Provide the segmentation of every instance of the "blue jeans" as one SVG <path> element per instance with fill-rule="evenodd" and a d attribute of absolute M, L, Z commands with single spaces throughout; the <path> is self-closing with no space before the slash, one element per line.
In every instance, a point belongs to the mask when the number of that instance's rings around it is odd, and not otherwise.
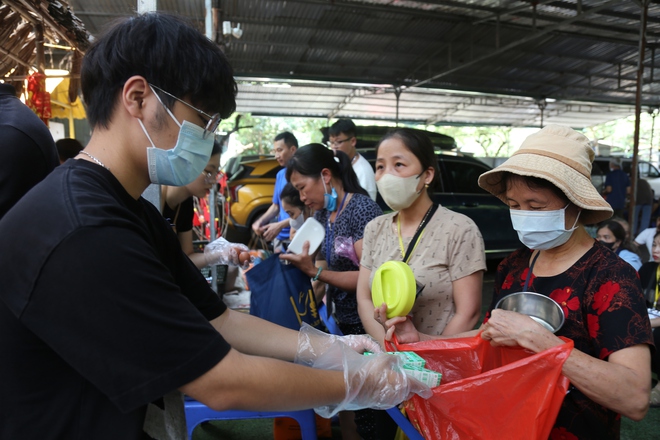
<path fill-rule="evenodd" d="M 636 205 L 634 215 L 634 227 L 632 228 L 634 232 L 631 238 L 634 239 L 639 233 L 645 229 L 650 227 L 651 213 L 652 205 Z"/>

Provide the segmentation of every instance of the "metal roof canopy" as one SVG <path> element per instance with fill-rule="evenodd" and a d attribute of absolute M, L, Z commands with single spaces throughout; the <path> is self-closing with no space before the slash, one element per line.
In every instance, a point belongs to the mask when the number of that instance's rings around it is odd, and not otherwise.
<path fill-rule="evenodd" d="M 240 23 L 242 38 L 222 34 L 221 25 L 214 39 L 224 47 L 240 81 L 239 111 L 257 114 L 396 119 L 396 92 L 400 91 L 399 119 L 412 122 L 535 125 L 541 122 L 538 102 L 546 104 L 543 122 L 566 122 L 577 128 L 632 114 L 635 94 L 641 8 L 636 0 L 470 0 L 399 1 L 381 0 L 213 0 L 216 23 L 229 20 L 234 28 Z M 137 0 L 69 0 L 72 7 L 91 33 L 97 34 L 112 18 L 133 14 Z M 660 100 L 660 85 L 654 80 L 656 53 L 660 36 L 660 5 L 653 3 L 649 6 L 645 69 L 642 98 L 644 107 L 657 107 Z M 198 21 L 202 30 L 205 14 L 203 1 L 159 0 L 157 9 L 176 12 Z M 289 89 L 259 87 L 254 78 L 269 78 L 292 85 Z M 464 91 L 486 93 L 481 98 Z M 326 85 L 302 81 L 331 81 Z"/>
<path fill-rule="evenodd" d="M 397 113 L 397 97 L 391 86 L 293 80 L 279 82 L 264 78 L 254 78 L 238 77 L 238 111 L 264 116 L 291 116 L 325 118 L 343 117 L 403 122 L 432 125 L 486 125 L 541 126 L 541 113 L 537 99 L 413 87 L 400 94 Z M 543 113 L 543 124 L 554 123 L 580 128 L 631 115 L 634 111 L 634 105 L 607 104 L 572 101 L 558 101 L 548 100 Z"/>

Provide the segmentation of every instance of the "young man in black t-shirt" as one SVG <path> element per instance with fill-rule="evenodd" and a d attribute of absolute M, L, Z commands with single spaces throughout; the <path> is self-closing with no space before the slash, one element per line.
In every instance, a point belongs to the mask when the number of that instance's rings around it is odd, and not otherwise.
<path fill-rule="evenodd" d="M 182 20 L 163 14 L 153 13 L 133 17 L 116 25 L 85 54 L 81 75 L 82 90 L 93 134 L 88 145 L 77 158 L 59 167 L 10 210 L 0 224 L 0 439 L 141 439 L 147 404 L 177 389 L 215 409 L 297 409 L 326 406 L 339 410 L 379 405 L 393 406 L 418 387 L 387 355 L 363 357 L 321 336 L 299 337 L 299 333 L 226 308 L 181 249 L 174 233 L 156 208 L 139 196 L 149 184 L 185 185 L 199 175 L 209 158 L 217 122 L 234 112 L 236 87 L 228 61 L 218 47 Z M 314 365 L 318 354 L 324 352 L 325 365 L 342 371 L 327 371 L 284 362 L 293 360 Z M 356 350 L 378 347 L 365 337 L 341 339 Z M 322 349 L 329 345 L 336 347 L 336 356 Z"/>

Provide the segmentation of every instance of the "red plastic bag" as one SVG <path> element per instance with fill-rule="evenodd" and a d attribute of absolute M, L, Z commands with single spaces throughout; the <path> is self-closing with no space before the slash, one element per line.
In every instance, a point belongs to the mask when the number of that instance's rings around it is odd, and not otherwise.
<path fill-rule="evenodd" d="M 421 432 L 425 439 L 478 439 L 483 440 L 548 439 L 550 433 L 569 385 L 569 380 L 561 374 L 562 366 L 573 348 L 573 341 L 562 337 L 566 343 L 537 354 L 519 347 L 493 347 L 479 336 L 474 337 L 427 341 L 411 344 L 395 344 L 398 351 L 414 351 L 426 360 L 426 368 L 443 373 L 441 385 L 433 389 L 433 396 L 427 400 L 416 395 L 404 404 L 411 423 Z"/>

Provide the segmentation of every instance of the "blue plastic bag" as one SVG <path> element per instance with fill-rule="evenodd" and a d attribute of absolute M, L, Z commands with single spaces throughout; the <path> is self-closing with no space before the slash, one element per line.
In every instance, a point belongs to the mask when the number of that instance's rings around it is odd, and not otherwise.
<path fill-rule="evenodd" d="M 250 314 L 291 329 L 298 330 L 304 322 L 316 328 L 324 330 L 324 326 L 319 315 L 317 306 L 311 283 L 310 278 L 293 265 L 286 265 L 280 260 L 278 255 L 272 255 L 245 273 L 251 293 L 250 308 Z"/>

